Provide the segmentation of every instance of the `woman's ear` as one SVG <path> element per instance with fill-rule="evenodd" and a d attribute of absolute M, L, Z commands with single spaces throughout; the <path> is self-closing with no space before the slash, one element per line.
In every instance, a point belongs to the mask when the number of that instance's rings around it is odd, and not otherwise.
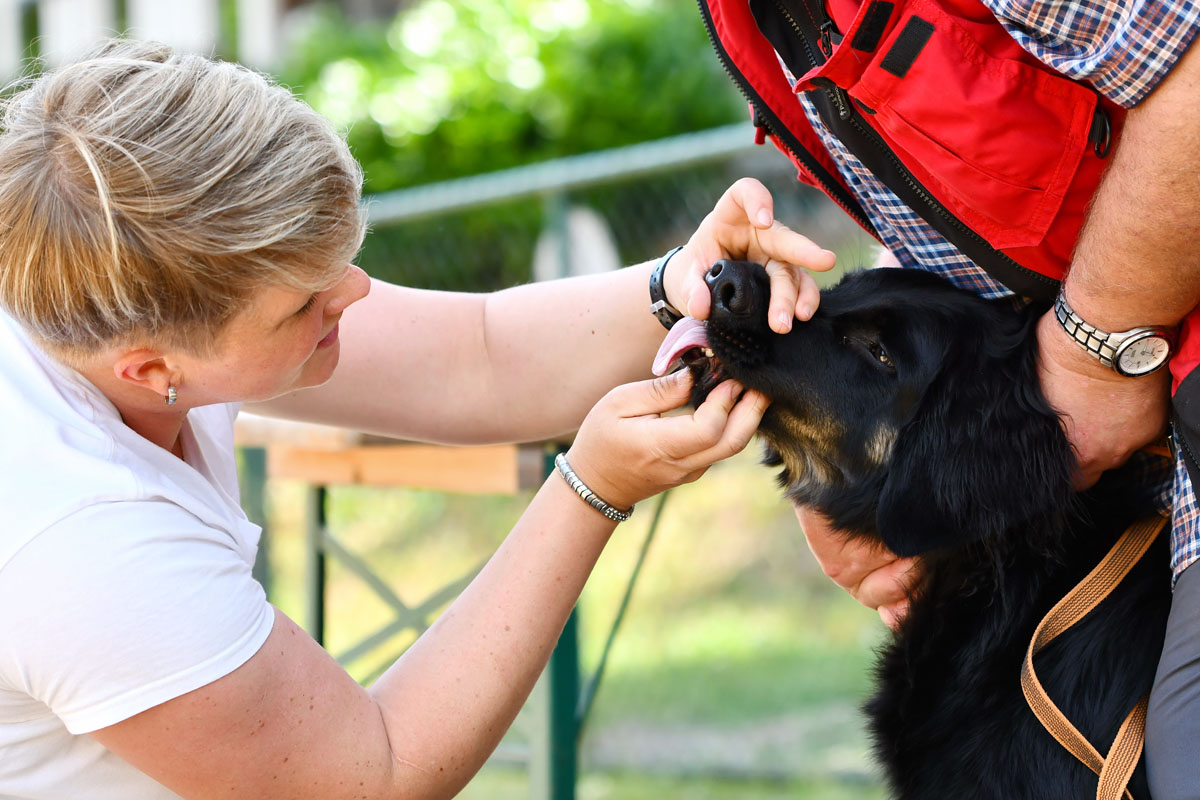
<path fill-rule="evenodd" d="M 178 385 L 177 370 L 169 364 L 166 356 L 158 351 L 147 348 L 131 348 L 119 350 L 112 366 L 113 372 L 118 381 L 145 389 L 165 398 L 168 394 L 171 386 Z"/>
<path fill-rule="evenodd" d="M 943 369 L 898 437 L 877 511 L 876 526 L 885 545 L 899 556 L 910 556 L 996 535 L 1034 516 L 1063 510 L 1069 501 L 1074 457 L 1059 420 L 1041 395 L 1033 362 L 1025 353 L 1017 353 L 1004 364 L 997 360 L 962 360 Z"/>

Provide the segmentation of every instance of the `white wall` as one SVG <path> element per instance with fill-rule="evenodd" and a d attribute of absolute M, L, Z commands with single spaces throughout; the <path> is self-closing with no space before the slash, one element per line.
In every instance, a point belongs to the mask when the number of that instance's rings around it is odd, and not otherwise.
<path fill-rule="evenodd" d="M 241 62 L 255 68 L 267 69 L 275 63 L 279 53 L 280 46 L 281 22 L 283 14 L 281 0 L 237 0 L 237 11 L 239 24 L 238 43 L 238 57 Z"/>
<path fill-rule="evenodd" d="M 58 64 L 71 59 L 100 39 L 110 35 L 115 31 L 116 21 L 112 3 L 104 0 L 40 0 L 39 7 L 40 44 L 42 56 L 51 64 Z"/>
<path fill-rule="evenodd" d="M 20 58 L 24 44 L 21 39 L 20 22 L 20 13 L 18 0 L 0 0 L 0 82 L 17 73 L 19 69 Z"/>
<path fill-rule="evenodd" d="M 211 54 L 217 50 L 219 34 L 218 0 L 126 0 L 126 20 L 129 35 L 161 41 L 183 51 Z M 59 64 L 76 56 L 94 43 L 116 33 L 115 0 L 38 0 L 39 36 L 41 53 L 51 65 Z M 238 19 L 240 60 L 256 68 L 271 69 L 278 54 L 282 9 L 280 0 L 236 0 Z M 21 29 L 21 0 L 0 0 L 0 84 L 16 75 L 26 48 Z"/>
<path fill-rule="evenodd" d="M 210 54 L 215 51 L 219 36 L 217 3 L 213 0 L 172 0 L 168 3 L 161 0 L 128 0 L 126 6 L 128 32 L 137 38 L 158 41 L 187 52 Z"/>

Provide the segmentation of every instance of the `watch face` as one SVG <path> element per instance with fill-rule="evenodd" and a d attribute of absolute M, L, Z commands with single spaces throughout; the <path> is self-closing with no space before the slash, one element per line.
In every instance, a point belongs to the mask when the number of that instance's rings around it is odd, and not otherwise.
<path fill-rule="evenodd" d="M 1117 370 L 1126 376 L 1138 376 L 1150 373 L 1162 366 L 1167 360 L 1170 349 L 1170 341 L 1158 334 L 1147 333 L 1123 345 L 1116 359 Z"/>

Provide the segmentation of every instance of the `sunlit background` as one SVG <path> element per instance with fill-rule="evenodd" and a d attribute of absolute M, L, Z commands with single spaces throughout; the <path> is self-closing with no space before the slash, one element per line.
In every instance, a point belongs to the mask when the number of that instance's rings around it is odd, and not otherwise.
<path fill-rule="evenodd" d="M 788 161 L 768 147 L 755 147 L 744 101 L 718 62 L 691 0 L 486 0 L 312 3 L 269 0 L 0 0 L 0 70 L 12 75 L 61 62 L 108 32 L 119 31 L 246 63 L 289 86 L 343 132 L 364 168 L 372 228 L 359 262 L 376 277 L 422 287 L 474 291 L 645 261 L 683 241 L 729 183 L 746 174 L 764 180 L 777 196 L 777 217 L 838 253 L 841 266 L 858 267 L 873 258 L 865 238 L 817 193 L 798 184 Z M 579 604 L 580 664 L 585 678 L 597 666 L 642 549 L 645 558 L 579 742 L 578 798 L 860 798 L 881 796 L 857 708 L 868 692 L 871 653 L 884 634 L 879 622 L 825 579 L 809 554 L 796 522 L 752 448 L 670 495 L 651 542 L 652 501 L 619 529 Z M 332 484 L 324 504 L 327 531 L 398 597 L 413 605 L 474 568 L 499 542 L 531 496 Z M 381 636 L 369 653 L 355 646 L 387 625 L 394 611 L 344 560 L 326 559 L 324 643 L 364 683 L 413 639 L 411 629 Z M 311 481 L 271 478 L 266 482 L 267 578 L 273 602 L 304 623 L 309 610 L 305 581 L 312 562 Z M 542 711 L 532 706 L 463 797 L 485 800 L 555 796 L 536 771 Z"/>

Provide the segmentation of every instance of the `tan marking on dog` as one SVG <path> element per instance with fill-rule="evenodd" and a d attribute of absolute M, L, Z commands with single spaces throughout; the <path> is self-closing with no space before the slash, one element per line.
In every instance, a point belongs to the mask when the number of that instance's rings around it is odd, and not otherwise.
<path fill-rule="evenodd" d="M 841 473 L 834 465 L 832 458 L 836 451 L 836 444 L 842 432 L 840 426 L 834 418 L 823 416 L 800 416 L 783 409 L 775 409 L 771 412 L 782 430 L 766 434 L 767 440 L 780 457 L 793 484 L 817 484 L 828 485 L 841 480 Z"/>
<path fill-rule="evenodd" d="M 869 462 L 875 466 L 880 466 L 889 462 L 897 438 L 898 432 L 894 427 L 886 423 L 881 423 L 867 443 L 866 448 L 866 455 Z"/>

